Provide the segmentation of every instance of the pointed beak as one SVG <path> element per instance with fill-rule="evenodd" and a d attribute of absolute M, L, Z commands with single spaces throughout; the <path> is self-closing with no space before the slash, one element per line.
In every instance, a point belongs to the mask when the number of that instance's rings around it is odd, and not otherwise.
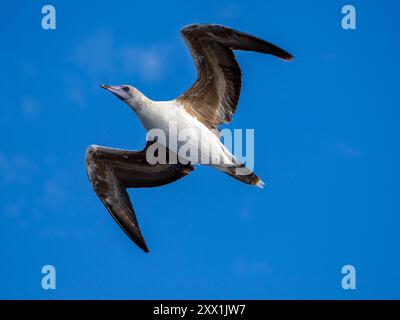
<path fill-rule="evenodd" d="M 128 99 L 131 97 L 130 93 L 123 90 L 123 86 L 112 86 L 104 84 L 101 84 L 100 87 L 109 91 L 118 97 L 119 99 L 124 100 Z"/>

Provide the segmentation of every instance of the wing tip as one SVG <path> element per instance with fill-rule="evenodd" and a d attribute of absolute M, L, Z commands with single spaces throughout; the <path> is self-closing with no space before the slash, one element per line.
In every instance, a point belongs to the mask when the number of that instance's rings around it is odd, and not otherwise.
<path fill-rule="evenodd" d="M 264 40 L 260 39 L 265 45 L 265 50 L 263 53 L 271 54 L 280 59 L 284 61 L 292 61 L 294 57 L 294 56 L 285 50 L 275 45 Z"/>
<path fill-rule="evenodd" d="M 282 59 L 286 61 L 291 61 L 295 58 L 292 54 L 285 50 L 280 48 L 282 52 Z"/>
<path fill-rule="evenodd" d="M 146 253 L 149 253 L 150 251 L 143 237 L 142 238 L 141 240 L 137 239 L 131 238 L 136 245 L 143 251 Z"/>
<path fill-rule="evenodd" d="M 294 57 L 293 55 L 285 51 L 284 53 L 279 56 L 279 58 L 285 61 L 293 61 Z"/>
<path fill-rule="evenodd" d="M 147 254 L 151 252 L 150 251 L 146 245 L 144 248 L 140 248 Z"/>

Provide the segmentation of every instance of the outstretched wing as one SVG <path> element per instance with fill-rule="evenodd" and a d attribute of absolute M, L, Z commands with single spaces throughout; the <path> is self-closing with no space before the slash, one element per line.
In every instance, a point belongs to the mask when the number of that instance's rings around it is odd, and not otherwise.
<path fill-rule="evenodd" d="M 129 151 L 91 145 L 87 150 L 86 157 L 86 167 L 89 179 L 95 192 L 112 216 L 133 242 L 146 252 L 149 252 L 148 248 L 142 234 L 126 188 L 156 187 L 170 183 L 179 179 L 187 175 L 193 168 L 190 164 L 186 165 L 179 164 L 160 164 L 150 165 L 146 160 L 146 151 Z"/>
<path fill-rule="evenodd" d="M 254 51 L 262 53 L 271 54 L 284 60 L 288 60 L 292 59 L 292 55 L 277 46 L 248 34 L 220 25 L 208 24 L 195 24 L 182 28 L 181 34 L 189 48 L 197 68 L 198 77 L 194 85 L 177 99 L 184 107 L 186 111 L 212 129 L 216 128 L 219 124 L 230 122 L 238 104 L 241 88 L 241 71 L 232 50 L 239 50 Z"/>

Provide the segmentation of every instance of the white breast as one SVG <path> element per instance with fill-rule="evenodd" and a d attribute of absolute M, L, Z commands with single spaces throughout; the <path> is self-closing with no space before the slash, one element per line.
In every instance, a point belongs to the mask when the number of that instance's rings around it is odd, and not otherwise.
<path fill-rule="evenodd" d="M 174 100 L 170 101 L 153 102 L 136 113 L 147 131 L 154 129 L 161 129 L 164 133 L 166 137 L 165 143 L 159 140 L 164 145 L 184 159 L 193 163 L 204 163 L 207 161 L 220 164 L 222 160 L 226 164 L 232 164 L 235 160 L 228 150 L 225 148 L 217 136 L 202 123 L 187 113 L 184 108 Z"/>

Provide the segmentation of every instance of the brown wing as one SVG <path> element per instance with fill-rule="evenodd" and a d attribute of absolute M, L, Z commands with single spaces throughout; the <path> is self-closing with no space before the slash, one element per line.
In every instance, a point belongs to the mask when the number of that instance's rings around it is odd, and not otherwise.
<path fill-rule="evenodd" d="M 86 167 L 89 179 L 95 192 L 112 216 L 133 242 L 146 252 L 149 252 L 145 241 L 141 233 L 137 219 L 128 194 L 126 188 L 154 187 L 164 185 L 177 180 L 187 175 L 194 168 L 190 165 L 174 164 L 159 164 L 151 165 L 147 163 L 145 150 L 141 151 L 133 151 L 121 150 L 98 146 L 90 146 L 87 151 L 86 156 Z"/>
<path fill-rule="evenodd" d="M 284 60 L 288 60 L 292 59 L 292 55 L 274 45 L 263 40 L 242 32 L 237 31 L 230 28 L 219 25 L 207 24 L 196 24 L 185 27 L 181 30 L 181 34 L 189 48 L 195 62 L 198 73 L 198 77 L 194 85 L 177 99 L 184 107 L 186 111 L 212 129 L 216 128 L 218 125 L 229 122 L 236 110 L 241 90 L 241 71 L 232 50 L 239 50 L 254 51 L 262 53 L 271 54 Z"/>

